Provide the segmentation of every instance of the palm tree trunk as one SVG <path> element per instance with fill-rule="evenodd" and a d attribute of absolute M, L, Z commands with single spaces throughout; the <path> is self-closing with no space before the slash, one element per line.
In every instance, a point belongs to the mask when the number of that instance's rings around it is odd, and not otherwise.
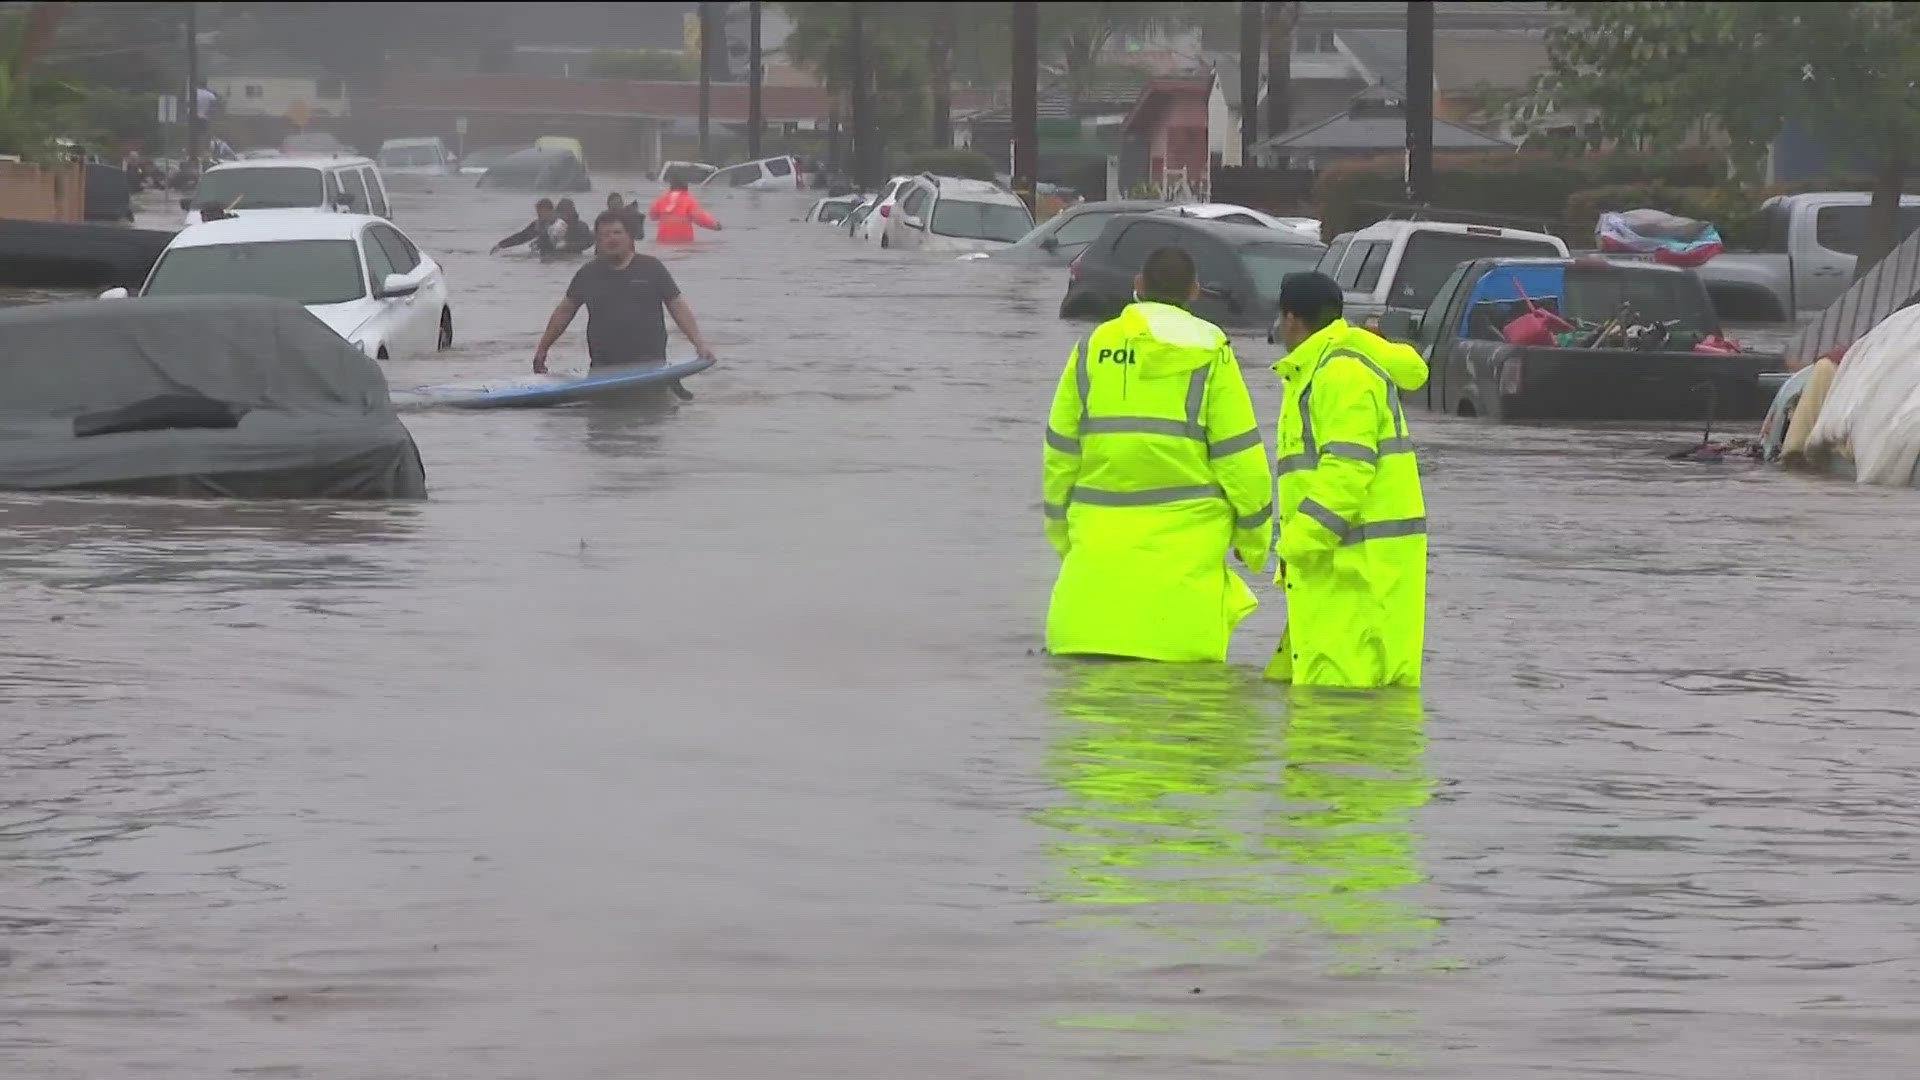
<path fill-rule="evenodd" d="M 1295 0 L 1270 0 L 1266 4 L 1266 36 L 1268 95 L 1266 105 L 1266 132 L 1270 136 L 1286 133 L 1292 126 L 1290 103 L 1291 57 L 1294 30 L 1299 19 L 1299 3 Z"/>
<path fill-rule="evenodd" d="M 927 56 L 931 82 L 931 145 L 936 149 L 945 149 L 952 146 L 951 112 L 952 50 L 955 29 L 953 4 L 948 2 L 934 4 L 931 17 Z"/>

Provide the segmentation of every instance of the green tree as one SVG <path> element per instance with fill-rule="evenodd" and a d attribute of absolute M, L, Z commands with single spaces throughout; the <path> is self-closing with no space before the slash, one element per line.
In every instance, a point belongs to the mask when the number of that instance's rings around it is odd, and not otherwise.
<path fill-rule="evenodd" d="M 78 90 L 65 81 L 47 76 L 36 67 L 51 39 L 66 5 L 39 3 L 0 14 L 0 153 L 14 154 L 33 161 L 55 157 L 52 139 L 61 134 L 80 95 Z"/>
<path fill-rule="evenodd" d="M 863 9 L 869 97 L 882 146 L 913 147 L 926 142 L 928 85 L 926 29 L 919 10 L 902 5 L 865 5 Z M 831 92 L 846 92 L 850 65 L 848 2 L 794 2 L 783 5 L 794 24 L 783 48 L 790 59 L 811 69 Z"/>
<path fill-rule="evenodd" d="M 649 81 L 692 81 L 698 78 L 698 60 L 681 52 L 665 50 L 603 50 L 590 57 L 589 76 L 596 78 L 621 79 Z"/>
<path fill-rule="evenodd" d="M 1204 5 L 1155 2 L 1076 2 L 1043 4 L 1039 7 L 1042 64 L 1051 56 L 1062 72 L 1068 89 L 1078 92 L 1096 82 L 1107 47 L 1116 36 L 1199 27 L 1204 16 Z"/>
<path fill-rule="evenodd" d="M 1570 2 L 1555 5 L 1577 18 L 1549 36 L 1550 71 L 1540 79 L 1525 111 L 1536 115 L 1571 107 L 1593 108 L 1605 136 L 1638 145 L 1673 145 L 1707 124 L 1726 139 L 1735 169 L 1750 178 L 1764 160 L 1768 148 L 1790 121 L 1820 135 L 1836 153 L 1874 162 L 1875 180 L 1867 248 L 1860 253 L 1856 272 L 1864 274 L 1900 241 L 1898 209 L 1914 141 L 1920 137 L 1920 6 L 1890 2 Z"/>

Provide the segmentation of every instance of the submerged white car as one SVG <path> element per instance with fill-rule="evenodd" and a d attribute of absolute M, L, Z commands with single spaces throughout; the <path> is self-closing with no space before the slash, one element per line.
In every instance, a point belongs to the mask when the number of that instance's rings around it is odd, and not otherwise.
<path fill-rule="evenodd" d="M 898 189 L 891 219 L 886 223 L 886 247 L 934 252 L 984 252 L 1005 248 L 1024 237 L 1034 226 L 1033 216 L 1022 200 L 988 181 L 924 174 Z"/>
<path fill-rule="evenodd" d="M 228 218 L 187 227 L 167 246 L 140 290 L 139 296 L 258 295 L 295 300 L 367 356 L 381 359 L 428 356 L 453 344 L 453 320 L 445 277 L 440 266 L 393 224 L 381 218 L 354 214 L 294 214 Z M 109 300 L 128 297 L 127 289 L 113 289 L 101 295 Z"/>
<path fill-rule="evenodd" d="M 1315 240 L 1319 239 L 1320 223 L 1318 219 L 1303 217 L 1279 217 L 1237 204 L 1201 203 L 1169 207 L 1157 212 L 1238 224 L 1256 225 L 1297 233 Z"/>

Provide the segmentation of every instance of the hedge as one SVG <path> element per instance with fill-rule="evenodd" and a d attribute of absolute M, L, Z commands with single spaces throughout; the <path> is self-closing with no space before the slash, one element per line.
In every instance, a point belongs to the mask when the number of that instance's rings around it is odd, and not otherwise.
<path fill-rule="evenodd" d="M 924 172 L 940 175 L 991 181 L 997 178 L 994 162 L 984 154 L 970 149 L 923 149 L 902 155 L 895 160 L 895 173 L 916 174 Z"/>
<path fill-rule="evenodd" d="M 1501 153 L 1436 155 L 1433 205 L 1438 208 L 1502 215 L 1560 226 L 1566 220 L 1568 199 L 1577 192 L 1613 185 L 1655 182 L 1675 187 L 1707 187 L 1723 179 L 1725 168 L 1718 160 L 1697 156 L 1662 158 L 1631 155 L 1566 156 Z M 1367 203 L 1404 204 L 1404 159 L 1399 156 L 1333 164 L 1322 172 L 1314 188 L 1325 237 L 1356 229 L 1388 216 L 1388 212 Z"/>

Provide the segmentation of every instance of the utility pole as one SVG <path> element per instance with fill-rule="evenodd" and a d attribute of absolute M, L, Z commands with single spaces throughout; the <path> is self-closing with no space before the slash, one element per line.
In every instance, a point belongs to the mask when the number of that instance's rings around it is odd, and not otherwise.
<path fill-rule="evenodd" d="M 1267 95 L 1265 129 L 1269 137 L 1286 133 L 1292 129 L 1290 105 L 1291 59 L 1294 30 L 1298 21 L 1300 6 L 1297 0 L 1268 0 L 1266 5 Z"/>
<path fill-rule="evenodd" d="M 710 124 L 711 116 L 711 78 L 714 30 L 713 3 L 702 0 L 698 5 L 699 47 L 698 133 L 700 161 L 711 162 Z"/>
<path fill-rule="evenodd" d="M 1037 4 L 1032 0 L 1012 0 L 1012 114 L 1014 141 L 1011 166 L 1013 192 L 1033 210 L 1037 209 L 1037 168 L 1038 146 L 1037 111 L 1038 43 Z"/>
<path fill-rule="evenodd" d="M 862 190 L 877 191 L 881 183 L 875 162 L 874 131 L 870 112 L 863 4 L 855 1 L 849 5 L 849 40 L 850 84 L 855 184 Z"/>
<path fill-rule="evenodd" d="M 1259 102 L 1262 33 L 1264 28 L 1262 4 L 1256 0 L 1242 0 L 1240 7 L 1239 57 L 1239 91 L 1241 100 L 1240 121 L 1241 165 L 1248 166 L 1254 165 L 1254 146 L 1258 142 L 1260 113 Z"/>
<path fill-rule="evenodd" d="M 1431 0 L 1409 0 L 1407 7 L 1407 82 L 1404 106 L 1406 133 L 1406 186 L 1408 203 L 1420 206 L 1430 205 L 1433 197 L 1433 169 L 1434 5 Z"/>
<path fill-rule="evenodd" d="M 942 151 L 953 146 L 951 122 L 952 49 L 955 30 L 955 5 L 951 2 L 937 2 L 929 13 L 928 64 L 931 81 L 931 147 Z"/>
<path fill-rule="evenodd" d="M 762 93 L 763 81 L 761 24 L 762 0 L 752 0 L 749 4 L 749 92 L 748 115 L 748 159 L 757 161 L 761 156 L 763 117 Z"/>
<path fill-rule="evenodd" d="M 203 129 L 200 113 L 198 91 L 200 83 L 197 47 L 197 3 L 189 2 L 186 7 L 187 87 L 183 102 L 187 111 L 187 160 L 194 165 L 197 173 Z"/>

